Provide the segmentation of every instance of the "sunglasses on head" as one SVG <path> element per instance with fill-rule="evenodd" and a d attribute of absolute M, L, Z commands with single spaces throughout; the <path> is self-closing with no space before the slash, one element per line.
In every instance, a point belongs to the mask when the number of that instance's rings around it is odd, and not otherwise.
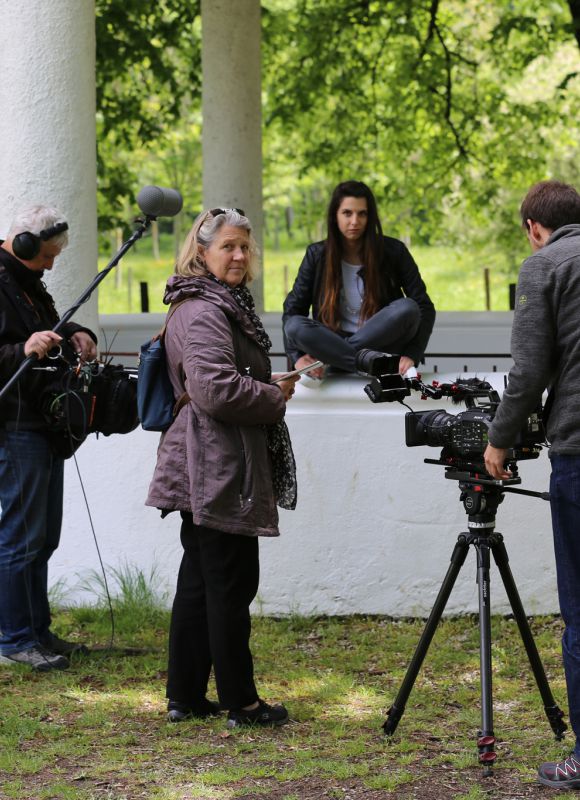
<path fill-rule="evenodd" d="M 246 216 L 244 210 L 240 208 L 230 208 L 226 209 L 218 208 L 213 208 L 209 212 L 213 218 L 221 214 L 225 214 L 229 211 L 234 211 L 238 213 L 242 216 Z"/>

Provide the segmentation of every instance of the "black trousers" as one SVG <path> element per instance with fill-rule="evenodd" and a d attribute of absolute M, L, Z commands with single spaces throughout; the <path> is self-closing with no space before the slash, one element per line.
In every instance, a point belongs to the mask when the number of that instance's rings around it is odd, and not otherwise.
<path fill-rule="evenodd" d="M 193 524 L 191 513 L 182 512 L 181 540 L 184 550 L 179 572 L 170 626 L 167 695 L 169 699 L 193 706 L 205 697 L 210 673 L 213 666 L 219 702 L 226 710 L 252 705 L 258 698 L 253 676 L 253 663 L 249 643 L 251 631 L 250 605 L 257 593 L 259 580 L 259 551 L 257 538 L 231 534 Z"/>

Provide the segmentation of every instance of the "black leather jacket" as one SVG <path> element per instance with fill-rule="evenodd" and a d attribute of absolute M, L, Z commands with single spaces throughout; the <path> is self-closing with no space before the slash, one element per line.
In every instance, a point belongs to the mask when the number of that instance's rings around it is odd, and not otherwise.
<path fill-rule="evenodd" d="M 418 332 L 402 354 L 411 357 L 417 364 L 422 360 L 435 320 L 435 309 L 429 297 L 418 268 L 407 247 L 400 241 L 394 238 L 385 236 L 381 272 L 381 308 L 397 299 L 405 296 L 415 300 L 419 307 L 421 315 L 421 322 Z M 296 315 L 308 316 L 311 308 L 313 320 L 319 320 L 320 297 L 325 261 L 325 240 L 313 244 L 308 247 L 294 284 L 284 303 L 283 324 L 290 317 Z M 304 354 L 291 348 L 285 337 L 285 350 L 293 364 Z M 365 268 L 362 267 L 359 273 L 364 282 Z"/>
<path fill-rule="evenodd" d="M 33 332 L 53 329 L 59 318 L 53 300 L 42 282 L 42 273 L 31 271 L 21 262 L 0 246 L 0 389 L 5 385 L 25 359 L 24 344 Z M 39 409 L 39 396 L 52 377 L 50 372 L 31 368 L 0 402 L 0 428 L 12 428 L 46 430 L 47 424 Z M 96 343 L 96 336 L 88 329 L 75 323 L 67 322 L 60 333 L 66 341 L 77 331 L 86 331 Z M 38 363 L 38 367 L 50 366 L 53 362 L 44 359 Z"/>

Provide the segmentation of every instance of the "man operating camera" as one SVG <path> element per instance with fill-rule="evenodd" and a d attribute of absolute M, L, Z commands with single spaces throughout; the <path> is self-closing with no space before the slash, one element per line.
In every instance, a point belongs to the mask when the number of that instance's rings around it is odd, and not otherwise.
<path fill-rule="evenodd" d="M 565 627 L 562 643 L 571 723 L 576 739 L 574 752 L 562 762 L 546 762 L 539 767 L 539 781 L 546 785 L 563 789 L 580 787 L 580 252 L 580 196 L 574 187 L 557 181 L 545 181 L 532 186 L 520 206 L 521 219 L 533 253 L 522 265 L 519 276 L 511 344 L 514 362 L 503 397 L 489 431 L 489 443 L 484 455 L 486 469 L 493 478 L 505 479 L 511 476 L 505 468 L 506 449 L 512 445 L 523 422 L 541 398 L 543 390 L 550 387 L 545 412 L 552 470 L 550 486 L 551 507 L 560 605 Z"/>
<path fill-rule="evenodd" d="M 59 343 L 70 345 L 79 360 L 93 360 L 96 355 L 96 336 L 86 328 L 69 322 L 62 327 L 62 336 L 52 331 L 59 318 L 53 301 L 42 280 L 45 270 L 52 270 L 55 259 L 68 242 L 67 223 L 55 208 L 36 206 L 22 211 L 12 222 L 6 241 L 0 243 L 0 388 L 6 384 L 27 356 L 34 355 L 38 361 L 0 401 L 0 665 L 24 664 L 41 671 L 67 668 L 68 657 L 79 646 L 61 639 L 50 630 L 51 619 L 47 591 L 47 562 L 59 543 L 63 500 L 63 457 L 55 452 L 50 425 L 43 416 L 38 402 L 43 386 L 52 373 L 45 368 L 53 363 L 45 358 Z"/>

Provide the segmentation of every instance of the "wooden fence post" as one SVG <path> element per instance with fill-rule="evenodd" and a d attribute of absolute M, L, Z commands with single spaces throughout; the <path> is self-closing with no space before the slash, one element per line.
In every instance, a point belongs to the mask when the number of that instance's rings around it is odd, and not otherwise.
<path fill-rule="evenodd" d="M 490 285 L 490 270 L 486 267 L 484 270 L 485 295 L 485 306 L 487 311 L 491 310 Z"/>

